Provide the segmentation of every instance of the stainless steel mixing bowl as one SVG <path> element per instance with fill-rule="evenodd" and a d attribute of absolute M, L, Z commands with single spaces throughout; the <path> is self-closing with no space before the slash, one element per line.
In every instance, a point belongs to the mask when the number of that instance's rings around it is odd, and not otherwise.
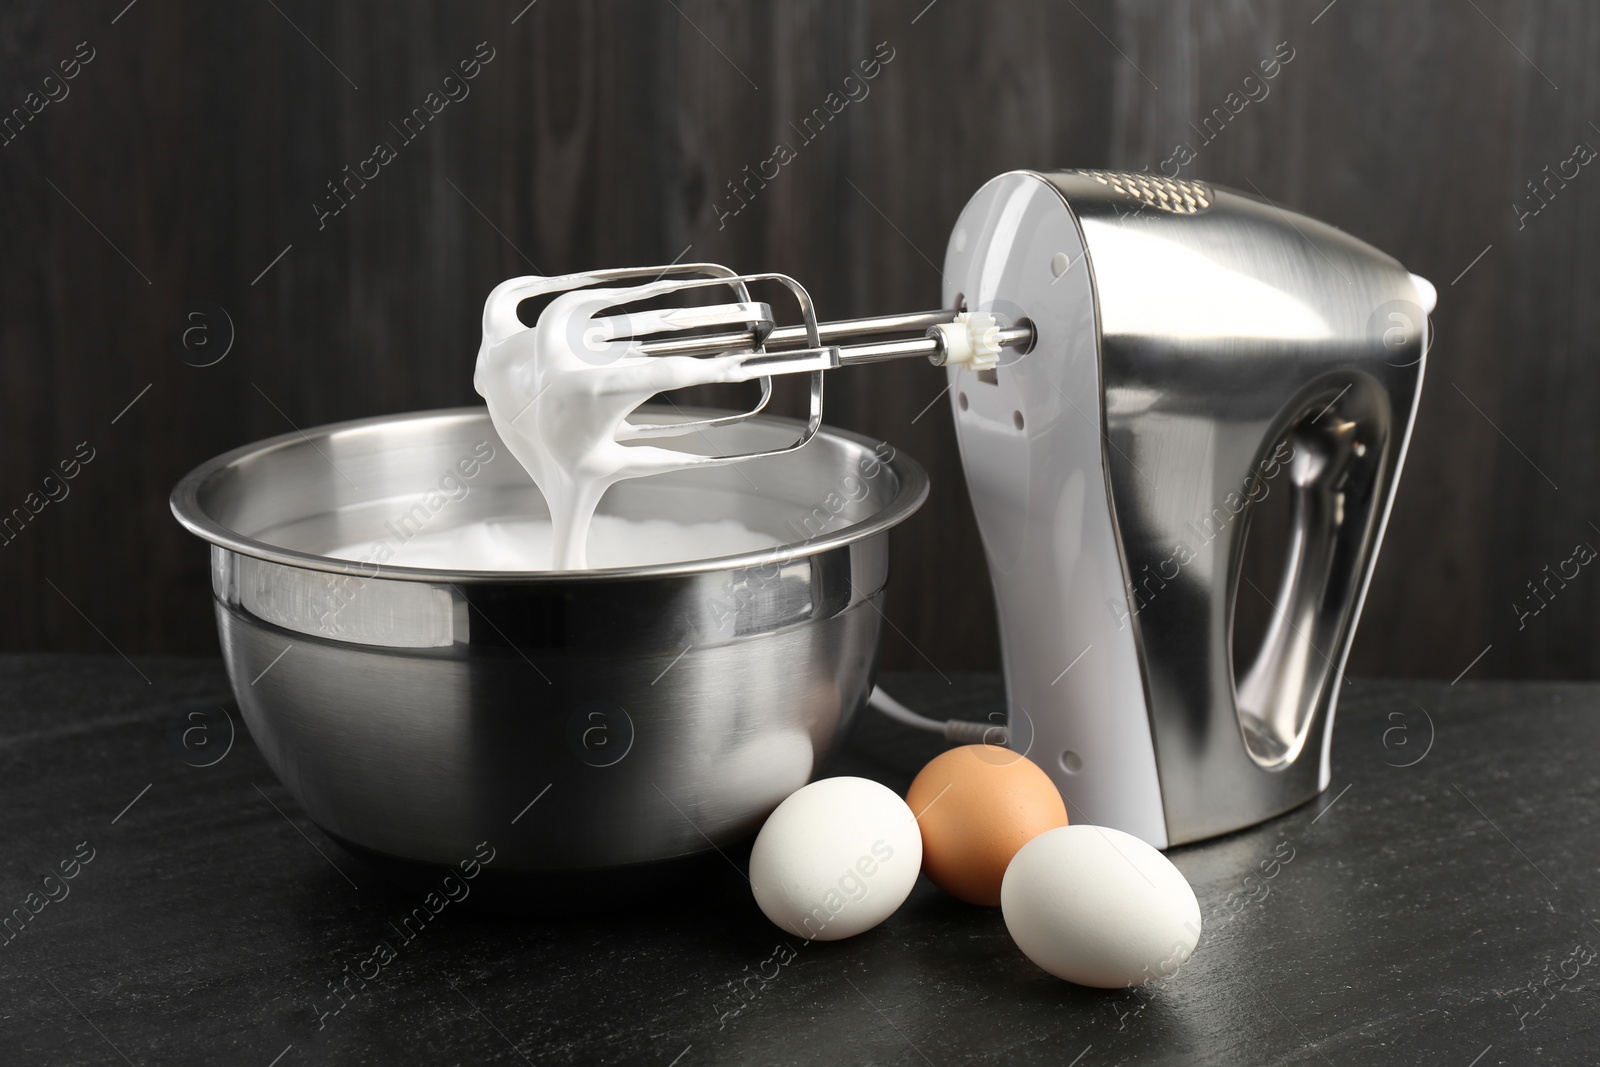
<path fill-rule="evenodd" d="M 794 454 L 618 484 L 604 499 L 603 514 L 697 521 L 731 516 L 782 545 L 738 556 L 628 569 L 529 573 L 424 570 L 385 565 L 386 552 L 408 538 L 494 517 L 545 516 L 545 502 L 479 408 L 370 418 L 287 435 L 234 450 L 195 469 L 176 486 L 170 503 L 180 523 L 210 543 L 215 610 L 226 667 L 249 730 L 272 769 L 313 820 L 336 839 L 399 860 L 456 865 L 489 841 L 497 871 L 595 870 L 684 856 L 749 835 L 782 798 L 808 781 L 871 689 L 883 620 L 889 529 L 916 511 L 927 494 L 927 478 L 916 462 L 854 434 L 826 430 Z M 797 423 L 763 416 L 722 431 L 725 451 L 773 448 L 794 440 Z M 339 546 L 371 543 L 369 563 L 346 562 L 323 555 Z"/>

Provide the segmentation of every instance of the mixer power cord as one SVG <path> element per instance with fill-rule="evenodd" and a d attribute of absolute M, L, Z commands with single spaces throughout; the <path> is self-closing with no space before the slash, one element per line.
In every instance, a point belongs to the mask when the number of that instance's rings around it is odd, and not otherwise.
<path fill-rule="evenodd" d="M 941 734 L 952 744 L 987 744 L 1004 745 L 1006 741 L 1006 728 L 997 724 L 954 719 L 942 721 L 927 717 L 911 710 L 875 686 L 868 698 L 868 705 L 889 718 L 916 729 Z"/>

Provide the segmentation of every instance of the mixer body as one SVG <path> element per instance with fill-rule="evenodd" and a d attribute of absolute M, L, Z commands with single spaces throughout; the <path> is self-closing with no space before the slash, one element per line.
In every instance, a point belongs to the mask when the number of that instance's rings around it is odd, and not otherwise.
<path fill-rule="evenodd" d="M 945 306 L 990 312 L 1005 326 L 1031 319 L 1036 341 L 1026 353 L 1007 352 L 994 372 L 949 369 L 952 412 L 999 609 L 1013 748 L 1027 752 L 1060 785 L 1073 820 L 1118 827 L 1163 848 L 1256 824 L 1305 802 L 1329 785 L 1332 725 L 1343 671 L 1403 462 L 1423 376 L 1432 290 L 1390 257 L 1332 227 L 1245 194 L 1199 183 L 1091 171 L 1001 174 L 976 193 L 955 226 L 945 262 Z M 1271 493 L 1289 494 L 1288 555 L 1276 590 L 1241 582 L 1245 540 L 1255 504 Z M 1258 649 L 1235 671 L 1232 641 L 1237 597 L 1270 599 L 1273 615 Z"/>

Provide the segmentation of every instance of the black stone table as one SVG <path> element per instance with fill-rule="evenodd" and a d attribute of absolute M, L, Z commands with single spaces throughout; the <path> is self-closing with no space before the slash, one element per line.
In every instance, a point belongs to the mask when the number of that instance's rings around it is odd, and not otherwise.
<path fill-rule="evenodd" d="M 400 943 L 391 926 L 419 902 L 320 834 L 275 781 L 243 730 L 228 751 L 225 709 L 238 719 L 217 661 L 0 656 L 0 914 L 31 912 L 19 935 L 0 938 L 0 1064 L 336 1064 L 629 1063 L 962 1064 L 1423 1064 L 1450 1067 L 1600 1063 L 1600 685 L 1354 682 L 1342 698 L 1330 790 L 1301 810 L 1245 832 L 1170 853 L 1195 887 L 1206 925 L 1195 958 L 1157 989 L 1104 992 L 1073 987 L 1039 972 L 1011 944 L 998 911 L 957 904 L 923 881 L 894 918 L 848 942 L 803 944 L 763 920 L 740 873 L 720 860 L 676 896 L 581 917 L 496 915 L 466 903 L 444 909 L 415 939 Z M 831 771 L 872 776 L 901 791 L 941 743 L 865 713 Z M 899 675 L 884 684 L 913 707 L 978 719 L 1002 705 L 996 678 Z M 330 990 L 383 940 L 401 945 L 376 980 L 340 1007 Z"/>

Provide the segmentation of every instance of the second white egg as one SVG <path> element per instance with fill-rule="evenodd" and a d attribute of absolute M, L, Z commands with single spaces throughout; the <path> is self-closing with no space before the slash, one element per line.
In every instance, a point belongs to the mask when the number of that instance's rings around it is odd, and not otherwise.
<path fill-rule="evenodd" d="M 1119 988 L 1171 975 L 1191 956 L 1201 931 L 1201 914 L 1194 892 L 1180 871 L 1160 852 L 1139 838 L 1113 828 L 1074 824 L 1047 831 L 1025 844 L 1010 862 L 1002 881 L 1001 904 L 1005 924 L 1019 948 L 1036 964 L 1057 977 L 1090 987 Z"/>

